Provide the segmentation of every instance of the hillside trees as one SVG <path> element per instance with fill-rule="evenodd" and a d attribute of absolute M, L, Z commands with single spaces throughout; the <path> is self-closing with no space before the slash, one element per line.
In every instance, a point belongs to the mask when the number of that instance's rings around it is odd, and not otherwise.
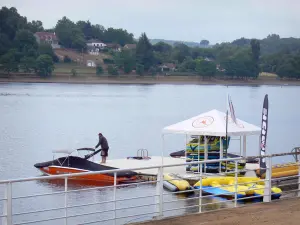
<path fill-rule="evenodd" d="M 119 50 L 111 49 L 107 52 L 113 56 L 113 61 L 110 56 L 104 59 L 106 64 L 110 59 L 110 63 L 115 68 L 121 70 L 127 74 L 134 70 L 138 71 L 138 74 L 154 74 L 161 71 L 165 68 L 169 71 L 176 68 L 179 73 L 194 75 L 213 76 L 224 76 L 245 79 L 252 78 L 257 78 L 260 72 L 265 72 L 276 73 L 282 78 L 300 78 L 299 70 L 300 42 L 300 38 L 282 38 L 277 34 L 271 34 L 260 40 L 243 37 L 230 42 L 210 45 L 208 40 L 203 40 L 195 47 L 190 47 L 182 42 L 169 42 L 169 44 L 162 40 L 152 45 L 146 34 L 142 33 L 138 40 L 135 40 L 133 34 L 124 29 L 111 27 L 106 28 L 99 24 L 93 24 L 87 20 L 71 21 L 68 17 L 63 17 L 58 20 L 54 28 L 48 29 L 44 28 L 42 22 L 38 20 L 28 21 L 26 17 L 21 16 L 15 8 L 1 7 L 0 12 L 0 70 L 8 73 L 13 72 L 26 72 L 37 73 L 43 71 L 37 66 L 50 64 L 49 68 L 45 68 L 46 74 L 51 75 L 51 64 L 48 57 L 39 57 L 47 54 L 56 63 L 58 59 L 50 45 L 44 44 L 37 44 L 34 33 L 40 31 L 55 32 L 59 39 L 60 44 L 64 47 L 74 49 L 80 52 L 85 50 L 87 41 L 94 39 L 107 43 L 119 44 L 122 48 L 127 44 L 136 44 L 136 48 L 131 48 Z M 216 71 L 212 71 L 212 65 L 215 65 Z"/>
<path fill-rule="evenodd" d="M 144 70 L 148 71 L 150 68 L 154 63 L 154 59 L 153 48 L 148 38 L 144 32 L 140 37 L 136 47 L 136 63 L 144 66 Z"/>
<path fill-rule="evenodd" d="M 17 10 L 13 7 L 9 8 L 3 6 L 0 10 L 0 69 L 9 74 L 12 72 L 35 72 L 42 71 L 42 66 L 46 64 L 50 66 L 43 68 L 47 71 L 47 75 L 51 74 L 51 69 L 49 69 L 53 64 L 53 52 L 45 52 L 41 53 L 37 42 L 33 32 L 40 31 L 44 29 L 41 21 L 37 21 L 27 22 L 27 18 L 20 15 Z M 43 57 L 39 56 L 43 53 Z"/>

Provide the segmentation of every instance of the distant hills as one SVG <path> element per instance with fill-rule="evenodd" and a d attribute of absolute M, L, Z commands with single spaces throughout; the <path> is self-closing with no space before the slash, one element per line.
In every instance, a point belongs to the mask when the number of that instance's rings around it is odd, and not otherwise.
<path fill-rule="evenodd" d="M 163 42 L 173 46 L 176 43 L 182 43 L 190 47 L 212 47 L 212 45 L 204 46 L 205 45 L 200 45 L 200 40 L 199 42 L 195 42 L 181 41 L 173 40 L 157 39 L 150 39 L 151 44 L 153 44 L 153 45 L 159 42 Z"/>

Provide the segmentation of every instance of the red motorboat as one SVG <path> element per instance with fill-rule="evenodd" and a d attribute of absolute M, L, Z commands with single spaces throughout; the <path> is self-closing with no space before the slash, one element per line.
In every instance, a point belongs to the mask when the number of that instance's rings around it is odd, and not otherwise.
<path fill-rule="evenodd" d="M 57 150 L 53 151 L 53 155 L 59 153 L 62 154 L 66 154 L 67 156 L 56 158 L 53 156 L 53 160 L 40 163 L 36 163 L 34 166 L 41 171 L 44 175 L 54 175 L 76 173 L 80 173 L 84 172 L 113 170 L 118 168 L 111 167 L 89 160 L 91 158 L 102 150 L 96 150 L 92 148 L 81 148 L 74 150 Z M 92 181 L 96 181 L 110 185 L 114 184 L 114 173 L 108 173 L 103 174 L 89 175 L 70 177 L 69 179 L 81 180 Z M 127 171 L 125 172 L 118 172 L 116 178 L 117 176 L 117 183 L 123 183 L 135 181 L 137 173 L 132 171 Z M 83 151 L 92 152 L 80 158 L 79 153 Z M 76 152 L 77 156 L 71 155 Z"/>

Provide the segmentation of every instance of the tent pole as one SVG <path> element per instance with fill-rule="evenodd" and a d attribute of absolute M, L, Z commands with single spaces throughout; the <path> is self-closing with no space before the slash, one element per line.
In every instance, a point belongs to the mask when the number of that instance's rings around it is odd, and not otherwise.
<path fill-rule="evenodd" d="M 188 162 L 187 159 L 188 161 L 187 156 L 187 147 L 188 139 L 187 141 L 188 137 L 187 139 L 187 134 L 185 134 L 185 146 L 184 144 L 185 148 L 185 159 L 186 161 L 184 162 Z M 187 173 L 187 168 L 190 166 L 186 166 L 185 170 L 186 170 Z"/>
<path fill-rule="evenodd" d="M 239 155 L 242 156 L 242 136 L 239 136 L 240 140 L 240 150 Z"/>
<path fill-rule="evenodd" d="M 243 156 L 246 157 L 246 136 L 243 136 Z"/>
<path fill-rule="evenodd" d="M 184 146 L 185 152 L 184 150 L 185 161 L 187 164 L 187 134 L 185 134 L 185 142 Z M 185 172 L 187 172 L 187 168 L 190 167 L 186 165 L 185 168 Z"/>
<path fill-rule="evenodd" d="M 161 159 L 162 167 L 163 165 L 164 151 L 165 146 L 164 139 L 164 134 L 162 134 L 162 153 L 161 157 L 162 155 Z"/>
<path fill-rule="evenodd" d="M 228 108 L 226 111 L 226 139 L 225 154 L 225 158 L 227 158 L 228 143 Z M 227 172 L 227 160 L 225 163 L 225 172 Z"/>
<path fill-rule="evenodd" d="M 185 148 L 185 156 L 187 162 L 187 151 L 186 147 L 187 143 L 187 134 L 185 134 L 185 146 L 184 144 Z"/>
<path fill-rule="evenodd" d="M 198 174 L 200 172 L 200 168 L 202 171 L 202 168 L 199 167 L 202 165 L 199 164 L 200 158 L 200 148 L 201 140 L 200 142 L 201 137 L 199 134 L 198 139 L 198 161 L 197 159 L 198 163 Z"/>
<path fill-rule="evenodd" d="M 220 138 L 220 159 L 223 159 L 223 141 L 221 135 Z M 222 163 L 220 161 L 219 166 L 219 173 L 221 173 L 221 167 Z"/>
<path fill-rule="evenodd" d="M 207 143 L 207 136 L 204 136 L 204 141 L 205 147 L 204 145 L 205 151 L 204 149 L 205 156 L 204 154 L 205 160 L 206 162 L 207 158 L 207 154 L 208 152 Z M 206 163 L 204 166 L 204 171 L 206 174 Z"/>

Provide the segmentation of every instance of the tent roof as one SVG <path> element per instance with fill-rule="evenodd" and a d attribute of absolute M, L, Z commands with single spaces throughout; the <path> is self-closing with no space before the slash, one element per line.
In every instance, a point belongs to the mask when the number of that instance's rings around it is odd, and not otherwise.
<path fill-rule="evenodd" d="M 226 114 L 215 109 L 210 111 L 191 118 L 175 124 L 163 128 L 163 133 L 178 133 L 192 135 L 198 135 L 221 136 L 226 136 Z M 260 135 L 261 130 L 262 129 L 254 125 L 248 123 L 237 118 L 237 126 L 232 120 L 229 112 L 228 117 L 228 127 L 227 132 L 228 136 L 239 136 L 256 135 Z"/>

